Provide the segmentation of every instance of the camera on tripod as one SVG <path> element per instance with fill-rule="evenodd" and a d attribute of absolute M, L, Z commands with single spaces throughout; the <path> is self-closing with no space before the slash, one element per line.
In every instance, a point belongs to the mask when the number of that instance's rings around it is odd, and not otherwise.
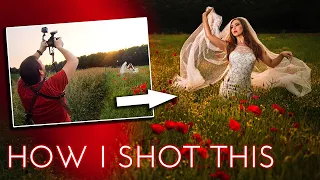
<path fill-rule="evenodd" d="M 50 32 L 51 35 L 49 39 L 46 41 L 48 45 L 49 49 L 49 53 L 52 57 L 52 64 L 54 67 L 56 72 L 58 72 L 58 70 L 57 70 L 54 58 L 54 47 L 55 49 L 54 40 L 56 39 L 60 39 L 58 38 L 53 37 L 55 36 L 55 34 L 59 31 L 54 31 Z M 46 27 L 42 27 L 41 32 L 43 33 L 42 40 L 43 41 L 45 41 L 44 37 L 46 34 L 47 32 L 48 34 L 48 28 Z"/>
<path fill-rule="evenodd" d="M 60 39 L 58 38 L 53 37 L 55 36 L 55 34 L 59 31 L 54 31 L 50 32 L 51 36 L 50 37 L 47 41 L 48 47 L 55 47 L 54 44 L 54 40 L 56 39 Z M 42 40 L 45 41 L 44 37 L 47 32 L 48 34 L 48 28 L 46 27 L 42 27 L 41 32 L 43 33 Z"/>

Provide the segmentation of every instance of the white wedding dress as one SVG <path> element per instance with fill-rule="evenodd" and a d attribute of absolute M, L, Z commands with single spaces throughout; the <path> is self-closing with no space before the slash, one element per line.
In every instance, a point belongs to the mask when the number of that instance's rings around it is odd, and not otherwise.
<path fill-rule="evenodd" d="M 239 93 L 245 93 L 249 95 L 251 92 L 251 74 L 255 64 L 256 60 L 256 58 L 253 52 L 250 48 L 245 45 L 237 45 L 237 46 L 234 51 L 233 50 L 230 54 L 230 61 L 229 59 L 230 68 L 222 83 L 221 84 L 219 94 L 220 95 L 224 97 L 228 98 L 231 96 L 235 96 Z"/>
<path fill-rule="evenodd" d="M 127 62 L 124 62 L 121 67 L 120 69 L 120 73 L 121 75 L 125 73 L 137 73 L 139 72 L 138 68 L 134 68 L 132 64 L 130 63 L 127 67 Z"/>

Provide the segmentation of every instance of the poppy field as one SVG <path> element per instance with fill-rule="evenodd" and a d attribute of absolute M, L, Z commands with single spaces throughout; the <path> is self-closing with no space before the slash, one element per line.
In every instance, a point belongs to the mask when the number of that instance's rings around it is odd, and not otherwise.
<path fill-rule="evenodd" d="M 114 179 L 254 179 L 320 179 L 320 93 L 320 54 L 318 50 L 320 45 L 320 34 L 258 34 L 260 40 L 272 51 L 278 53 L 284 50 L 292 51 L 294 56 L 304 61 L 312 69 L 311 73 L 312 91 L 308 94 L 299 98 L 292 94 L 284 88 L 276 88 L 268 90 L 254 89 L 253 94 L 249 99 L 245 97 L 234 97 L 229 100 L 221 99 L 218 95 L 220 82 L 206 88 L 193 92 L 189 92 L 172 87 L 172 79 L 175 74 L 179 74 L 180 65 L 179 52 L 188 35 L 150 35 L 150 47 L 153 90 L 165 92 L 178 96 L 177 98 L 155 108 L 155 117 L 149 121 L 143 121 L 131 122 L 132 126 L 130 137 L 130 148 L 122 152 L 131 158 L 132 163 L 130 164 L 129 158 L 119 155 L 119 162 L 126 165 L 131 164 L 129 168 L 117 168 L 114 174 Z M 159 160 L 159 150 L 168 145 L 173 145 L 180 151 L 178 152 L 171 148 L 161 152 L 161 160 L 170 165 L 177 163 L 176 167 L 166 168 Z M 151 158 L 142 158 L 139 163 L 141 167 L 137 168 L 137 159 L 139 155 L 154 155 L 154 166 L 153 168 Z M 193 163 L 190 159 L 190 148 L 182 148 L 189 145 L 199 146 L 201 147 L 193 149 Z M 243 158 L 231 159 L 232 154 L 243 155 L 246 147 L 246 162 Z M 209 146 L 226 146 L 217 155 L 217 150 Z M 272 148 L 264 150 L 265 154 L 261 153 L 261 148 L 266 145 Z M 221 167 L 217 166 L 219 156 Z M 154 154 L 152 154 L 152 146 L 154 146 Z M 261 164 L 270 166 L 265 168 Z M 266 153 L 271 158 L 266 158 Z M 141 147 L 138 152 L 137 146 Z M 119 167 L 119 163 L 114 165 Z"/>

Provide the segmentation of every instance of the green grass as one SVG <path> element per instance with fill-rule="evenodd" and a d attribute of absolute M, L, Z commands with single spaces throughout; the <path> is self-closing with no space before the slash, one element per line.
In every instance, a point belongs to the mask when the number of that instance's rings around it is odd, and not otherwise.
<path fill-rule="evenodd" d="M 76 72 L 70 83 L 67 86 L 66 91 L 66 95 L 69 106 L 72 113 L 71 118 L 73 122 L 77 121 L 98 120 L 100 116 L 101 110 L 105 98 L 107 85 L 106 82 L 106 78 L 104 68 L 88 68 L 90 69 L 80 70 L 76 71 Z"/>
<path fill-rule="evenodd" d="M 116 107 L 116 97 L 127 96 L 134 95 L 133 88 L 140 86 L 145 82 L 147 87 L 146 89 L 150 89 L 151 85 L 150 83 L 149 66 L 141 66 L 139 67 L 135 67 L 139 69 L 139 72 L 134 74 L 126 73 L 122 75 L 119 74 L 119 69 L 112 69 L 106 71 L 107 81 L 106 79 L 107 88 L 106 97 L 104 101 L 104 105 L 101 112 L 100 119 L 105 119 L 126 118 L 133 117 L 152 116 L 153 114 L 152 109 L 149 109 L 148 105 L 137 106 L 121 107 Z M 145 92 L 141 92 L 141 94 L 146 94 Z"/>
<path fill-rule="evenodd" d="M 198 132 L 204 140 L 209 139 L 215 144 L 233 145 L 237 153 L 242 153 L 244 145 L 248 145 L 249 157 L 252 153 L 251 149 L 253 145 L 260 147 L 266 144 L 273 146 L 270 154 L 274 160 L 273 168 L 265 169 L 260 167 L 259 163 L 263 161 L 262 156 L 257 157 L 257 168 L 252 168 L 251 160 L 248 161 L 248 168 L 243 168 L 243 161 L 235 159 L 235 167 L 231 168 L 225 163 L 220 170 L 224 170 L 230 175 L 231 179 L 316 179 L 320 178 L 320 124 L 319 120 L 320 112 L 320 88 L 319 84 L 320 80 L 319 66 L 320 54 L 318 50 L 320 46 L 320 34 L 262 34 L 258 37 L 271 51 L 278 52 L 289 49 L 298 58 L 304 60 L 312 70 L 312 91 L 300 99 L 283 88 L 276 88 L 270 90 L 255 89 L 254 93 L 261 97 L 257 100 L 250 100 L 246 107 L 250 104 L 258 105 L 262 110 L 262 114 L 257 117 L 249 112 L 239 111 L 239 99 L 225 101 L 218 97 L 218 92 L 220 83 L 194 92 L 181 91 L 171 87 L 168 82 L 174 74 L 179 73 L 179 55 L 180 49 L 189 35 L 183 34 L 179 35 L 154 35 L 150 37 L 152 78 L 154 90 L 160 91 L 165 89 L 168 93 L 178 95 L 178 103 L 173 106 L 167 103 L 155 108 L 155 117 L 152 121 L 144 122 L 136 122 L 135 140 L 131 142 L 131 148 L 139 144 L 143 147 L 143 154 L 150 153 L 150 146 L 155 145 L 156 157 L 161 147 L 170 144 L 180 147 L 185 144 L 198 144 L 191 136 Z M 155 169 L 150 167 L 150 162 L 142 159 L 142 168 L 136 168 L 136 153 L 134 148 L 129 153 L 133 159 L 133 168 L 121 169 L 116 173 L 115 180 L 120 177 L 116 175 L 122 174 L 123 179 L 131 178 L 136 179 L 211 179 L 210 174 L 216 173 L 216 151 L 208 149 L 209 159 L 203 159 L 195 150 L 195 168 L 190 168 L 187 159 L 183 157 L 182 161 L 178 167 L 171 169 L 163 168 L 157 161 Z M 194 126 L 189 128 L 189 133 L 183 134 L 174 130 L 167 130 L 157 136 L 150 128 L 150 124 L 162 124 L 169 119 L 173 121 L 186 123 L 193 122 Z M 241 130 L 237 132 L 229 129 L 229 118 L 237 120 L 241 126 Z M 285 109 L 285 114 L 281 115 L 271 109 L 274 102 Z M 173 163 L 176 157 L 173 152 L 168 152 L 163 156 L 169 163 Z M 297 129 L 292 125 L 297 122 L 301 125 Z M 294 112 L 294 117 L 289 117 L 288 112 Z M 272 127 L 277 128 L 278 132 L 271 132 Z M 159 140 L 159 144 L 153 143 Z M 177 56 L 172 55 L 177 52 Z"/>

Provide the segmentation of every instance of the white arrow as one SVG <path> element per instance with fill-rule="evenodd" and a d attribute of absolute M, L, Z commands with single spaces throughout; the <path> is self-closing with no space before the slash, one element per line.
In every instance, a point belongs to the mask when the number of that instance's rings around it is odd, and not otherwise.
<path fill-rule="evenodd" d="M 145 104 L 149 104 L 149 108 L 152 108 L 158 105 L 177 97 L 177 96 L 165 93 L 154 91 L 152 90 L 148 90 L 148 94 L 141 95 L 127 96 L 120 97 L 116 97 L 117 105 L 117 107 L 127 106 L 140 105 Z"/>

